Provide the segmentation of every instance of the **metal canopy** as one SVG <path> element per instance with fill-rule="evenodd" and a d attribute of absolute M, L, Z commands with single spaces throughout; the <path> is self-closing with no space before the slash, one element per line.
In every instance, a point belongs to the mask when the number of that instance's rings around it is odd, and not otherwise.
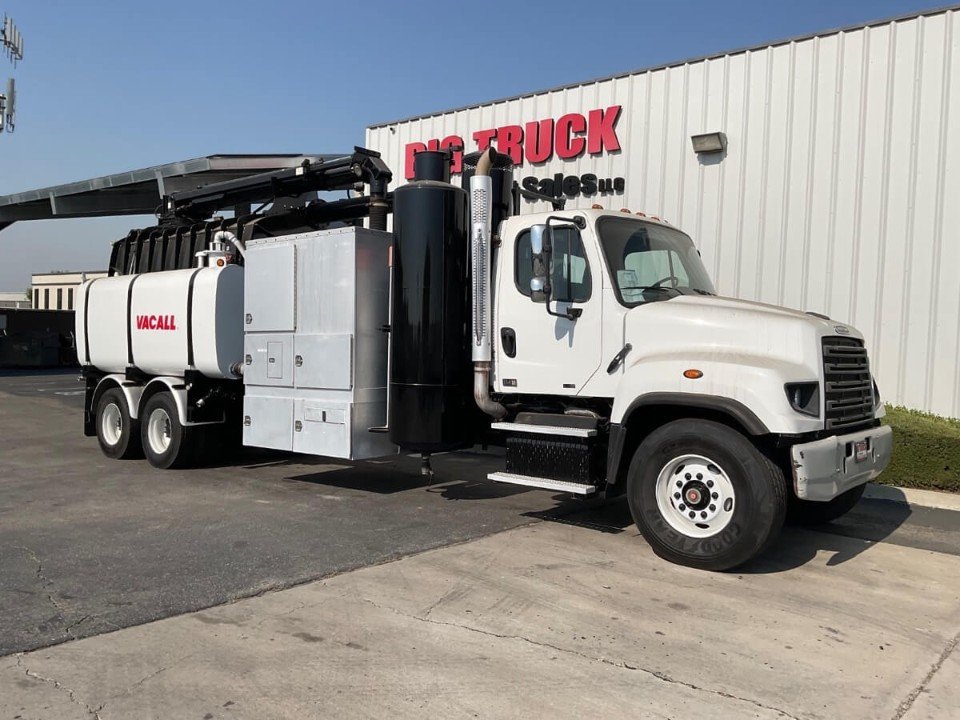
<path fill-rule="evenodd" d="M 64 218 L 155 214 L 164 196 L 179 191 L 196 189 L 210 184 L 300 165 L 306 160 L 313 162 L 338 158 L 345 154 L 245 154 L 241 155 L 214 155 L 124 172 L 61 185 L 22 192 L 0 197 L 0 231 L 17 221 Z"/>

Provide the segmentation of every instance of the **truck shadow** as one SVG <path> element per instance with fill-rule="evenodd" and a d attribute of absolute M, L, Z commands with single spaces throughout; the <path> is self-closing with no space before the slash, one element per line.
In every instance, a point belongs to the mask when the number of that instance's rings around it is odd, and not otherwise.
<path fill-rule="evenodd" d="M 355 461 L 322 459 L 306 456 L 278 457 L 263 464 L 299 466 L 306 464 L 326 466 L 322 470 L 286 476 L 285 480 L 289 482 L 308 483 L 380 494 L 390 494 L 419 489 L 452 501 L 483 500 L 514 496 L 531 492 L 530 488 L 491 482 L 486 479 L 487 473 L 498 469 L 503 462 L 502 452 L 461 451 L 454 453 L 435 454 L 433 458 L 434 476 L 421 475 L 419 457 L 403 454 L 375 460 Z"/>
<path fill-rule="evenodd" d="M 778 539 L 763 555 L 751 562 L 732 571 L 741 574 L 770 574 L 784 572 L 803 566 L 822 553 L 831 554 L 825 563 L 828 567 L 840 565 L 853 559 L 891 536 L 908 520 L 913 512 L 899 491 L 900 500 L 882 500 L 864 499 L 847 515 L 831 523 L 817 526 L 804 526 L 788 523 Z M 634 524 L 625 500 L 601 502 L 572 511 L 559 507 L 543 512 L 534 512 L 525 514 L 536 519 L 587 528 L 598 532 L 615 534 L 627 532 L 637 534 L 637 542 L 643 542 Z"/>

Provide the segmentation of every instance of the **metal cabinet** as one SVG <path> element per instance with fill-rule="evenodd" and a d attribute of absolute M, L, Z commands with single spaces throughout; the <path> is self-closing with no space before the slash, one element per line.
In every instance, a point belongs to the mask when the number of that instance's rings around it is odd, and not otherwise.
<path fill-rule="evenodd" d="M 387 455 L 397 452 L 387 436 L 370 430 L 386 424 L 387 340 L 381 329 L 388 321 L 389 283 L 388 252 L 392 237 L 386 233 L 351 227 L 281 237 L 250 240 L 245 257 L 244 444 L 339 458 L 360 459 Z"/>

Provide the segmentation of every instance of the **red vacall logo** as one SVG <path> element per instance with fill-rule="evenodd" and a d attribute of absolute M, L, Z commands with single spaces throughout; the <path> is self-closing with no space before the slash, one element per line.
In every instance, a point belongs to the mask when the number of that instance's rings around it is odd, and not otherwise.
<path fill-rule="evenodd" d="M 165 330 L 176 331 L 176 326 L 175 315 L 136 315 L 136 328 L 139 330 Z"/>

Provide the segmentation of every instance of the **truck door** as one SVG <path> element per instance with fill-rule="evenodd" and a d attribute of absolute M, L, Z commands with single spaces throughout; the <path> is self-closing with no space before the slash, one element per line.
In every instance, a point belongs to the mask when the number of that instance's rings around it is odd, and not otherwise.
<path fill-rule="evenodd" d="M 552 297 L 550 309 L 562 315 L 569 308 L 578 308 L 583 312 L 577 320 L 548 314 L 546 303 L 534 300 L 529 286 L 532 274 L 530 230 L 522 229 L 511 238 L 505 238 L 499 252 L 494 334 L 496 345 L 495 390 L 505 393 L 577 395 L 599 367 L 601 359 L 602 271 L 594 244 L 584 241 L 579 229 L 572 225 L 553 227 Z"/>

